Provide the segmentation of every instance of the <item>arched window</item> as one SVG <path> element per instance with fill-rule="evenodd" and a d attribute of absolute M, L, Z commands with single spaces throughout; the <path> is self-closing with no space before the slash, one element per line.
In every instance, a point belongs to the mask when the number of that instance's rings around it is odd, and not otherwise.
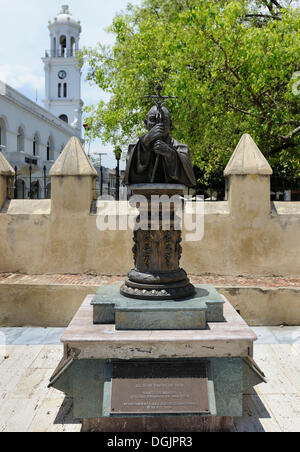
<path fill-rule="evenodd" d="M 24 152 L 24 131 L 22 127 L 20 126 L 18 130 L 17 141 L 17 151 L 20 152 Z"/>
<path fill-rule="evenodd" d="M 39 181 L 34 181 L 31 183 L 30 190 L 30 199 L 40 199 L 41 189 Z"/>
<path fill-rule="evenodd" d="M 3 118 L 0 118 L 0 145 L 2 146 L 6 146 L 6 126 L 5 122 Z M 0 148 L 0 150 L 5 150 L 2 148 Z"/>
<path fill-rule="evenodd" d="M 58 86 L 58 97 L 61 98 L 61 83 L 59 83 Z"/>
<path fill-rule="evenodd" d="M 64 83 L 64 98 L 68 97 L 67 96 L 67 83 Z"/>
<path fill-rule="evenodd" d="M 60 119 L 65 122 L 68 123 L 68 116 L 64 114 L 63 114 L 59 116 Z"/>
<path fill-rule="evenodd" d="M 53 140 L 51 136 L 50 136 L 47 143 L 47 160 L 54 160 L 54 149 Z"/>
<path fill-rule="evenodd" d="M 54 36 L 53 40 L 53 44 L 52 55 L 54 57 L 56 57 L 56 39 Z"/>
<path fill-rule="evenodd" d="M 37 156 L 39 155 L 39 151 L 40 139 L 38 133 L 36 133 L 33 140 L 33 156 Z"/>
<path fill-rule="evenodd" d="M 60 38 L 60 55 L 63 57 L 67 56 L 66 55 L 66 50 L 67 42 L 65 34 L 64 36 L 63 34 Z"/>
<path fill-rule="evenodd" d="M 15 199 L 25 199 L 25 192 L 26 188 L 24 180 L 18 178 L 16 182 L 15 190 L 14 195 Z"/>
<path fill-rule="evenodd" d="M 71 43 L 70 56 L 75 56 L 75 38 L 73 37 L 71 37 Z"/>

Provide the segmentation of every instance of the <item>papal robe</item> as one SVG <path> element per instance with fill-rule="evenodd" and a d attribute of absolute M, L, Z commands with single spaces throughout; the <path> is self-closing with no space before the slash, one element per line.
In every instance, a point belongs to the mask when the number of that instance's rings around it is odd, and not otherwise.
<path fill-rule="evenodd" d="M 160 140 L 166 142 L 172 151 L 165 156 L 159 155 L 159 159 L 157 169 L 155 163 L 158 155 L 154 152 L 153 147 L 155 142 L 145 145 L 142 138 L 135 144 L 129 145 L 126 161 L 126 168 L 124 180 L 125 185 L 144 183 L 159 183 L 182 184 L 189 187 L 194 187 L 196 183 L 191 161 L 189 150 L 187 146 L 178 142 L 169 135 L 165 140 Z"/>

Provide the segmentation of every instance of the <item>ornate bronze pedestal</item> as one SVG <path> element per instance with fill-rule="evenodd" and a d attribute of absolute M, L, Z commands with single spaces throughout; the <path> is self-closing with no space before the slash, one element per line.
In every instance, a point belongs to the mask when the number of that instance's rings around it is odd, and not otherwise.
<path fill-rule="evenodd" d="M 121 294 L 131 298 L 155 300 L 180 299 L 195 295 L 195 288 L 190 282 L 185 271 L 180 267 L 182 232 L 178 227 L 178 222 L 176 218 L 176 205 L 184 203 L 180 200 L 184 193 L 185 186 L 178 184 L 137 184 L 130 187 L 134 195 L 144 196 L 145 201 L 139 205 L 139 211 L 140 229 L 134 230 L 134 245 L 133 249 L 135 268 L 130 271 L 124 285 L 121 288 Z M 153 230 L 153 218 L 156 214 L 156 226 Z M 169 205 L 169 200 L 173 201 Z"/>

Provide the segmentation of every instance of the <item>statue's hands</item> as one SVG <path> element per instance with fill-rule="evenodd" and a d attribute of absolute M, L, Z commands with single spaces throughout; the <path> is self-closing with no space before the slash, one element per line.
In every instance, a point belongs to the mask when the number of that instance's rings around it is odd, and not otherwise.
<path fill-rule="evenodd" d="M 157 140 L 154 145 L 153 148 L 155 153 L 161 155 L 165 157 L 170 155 L 172 152 L 173 151 L 171 147 L 167 145 L 164 141 L 158 140 Z"/>
<path fill-rule="evenodd" d="M 151 129 L 149 131 L 144 137 L 144 140 L 145 144 L 149 144 L 158 139 L 163 137 L 165 134 L 165 128 L 163 124 L 162 123 L 158 123 L 160 124 L 157 124 Z"/>

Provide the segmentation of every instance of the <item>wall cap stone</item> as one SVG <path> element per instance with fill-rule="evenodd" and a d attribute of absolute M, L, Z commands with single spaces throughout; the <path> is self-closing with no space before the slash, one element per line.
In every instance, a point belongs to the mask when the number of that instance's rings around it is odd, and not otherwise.
<path fill-rule="evenodd" d="M 262 175 L 272 175 L 273 173 L 272 169 L 268 162 L 252 138 L 249 134 L 244 134 L 241 138 L 225 169 L 224 172 L 224 176 L 235 175 L 247 175 L 251 174 Z"/>
<path fill-rule="evenodd" d="M 92 176 L 97 177 L 97 172 L 92 165 L 85 152 L 81 142 L 77 137 L 73 136 L 68 142 L 63 151 L 52 167 L 50 171 L 50 176 Z"/>
<path fill-rule="evenodd" d="M 15 174 L 15 172 L 7 160 L 4 156 L 0 150 L 0 176 L 14 176 Z"/>

